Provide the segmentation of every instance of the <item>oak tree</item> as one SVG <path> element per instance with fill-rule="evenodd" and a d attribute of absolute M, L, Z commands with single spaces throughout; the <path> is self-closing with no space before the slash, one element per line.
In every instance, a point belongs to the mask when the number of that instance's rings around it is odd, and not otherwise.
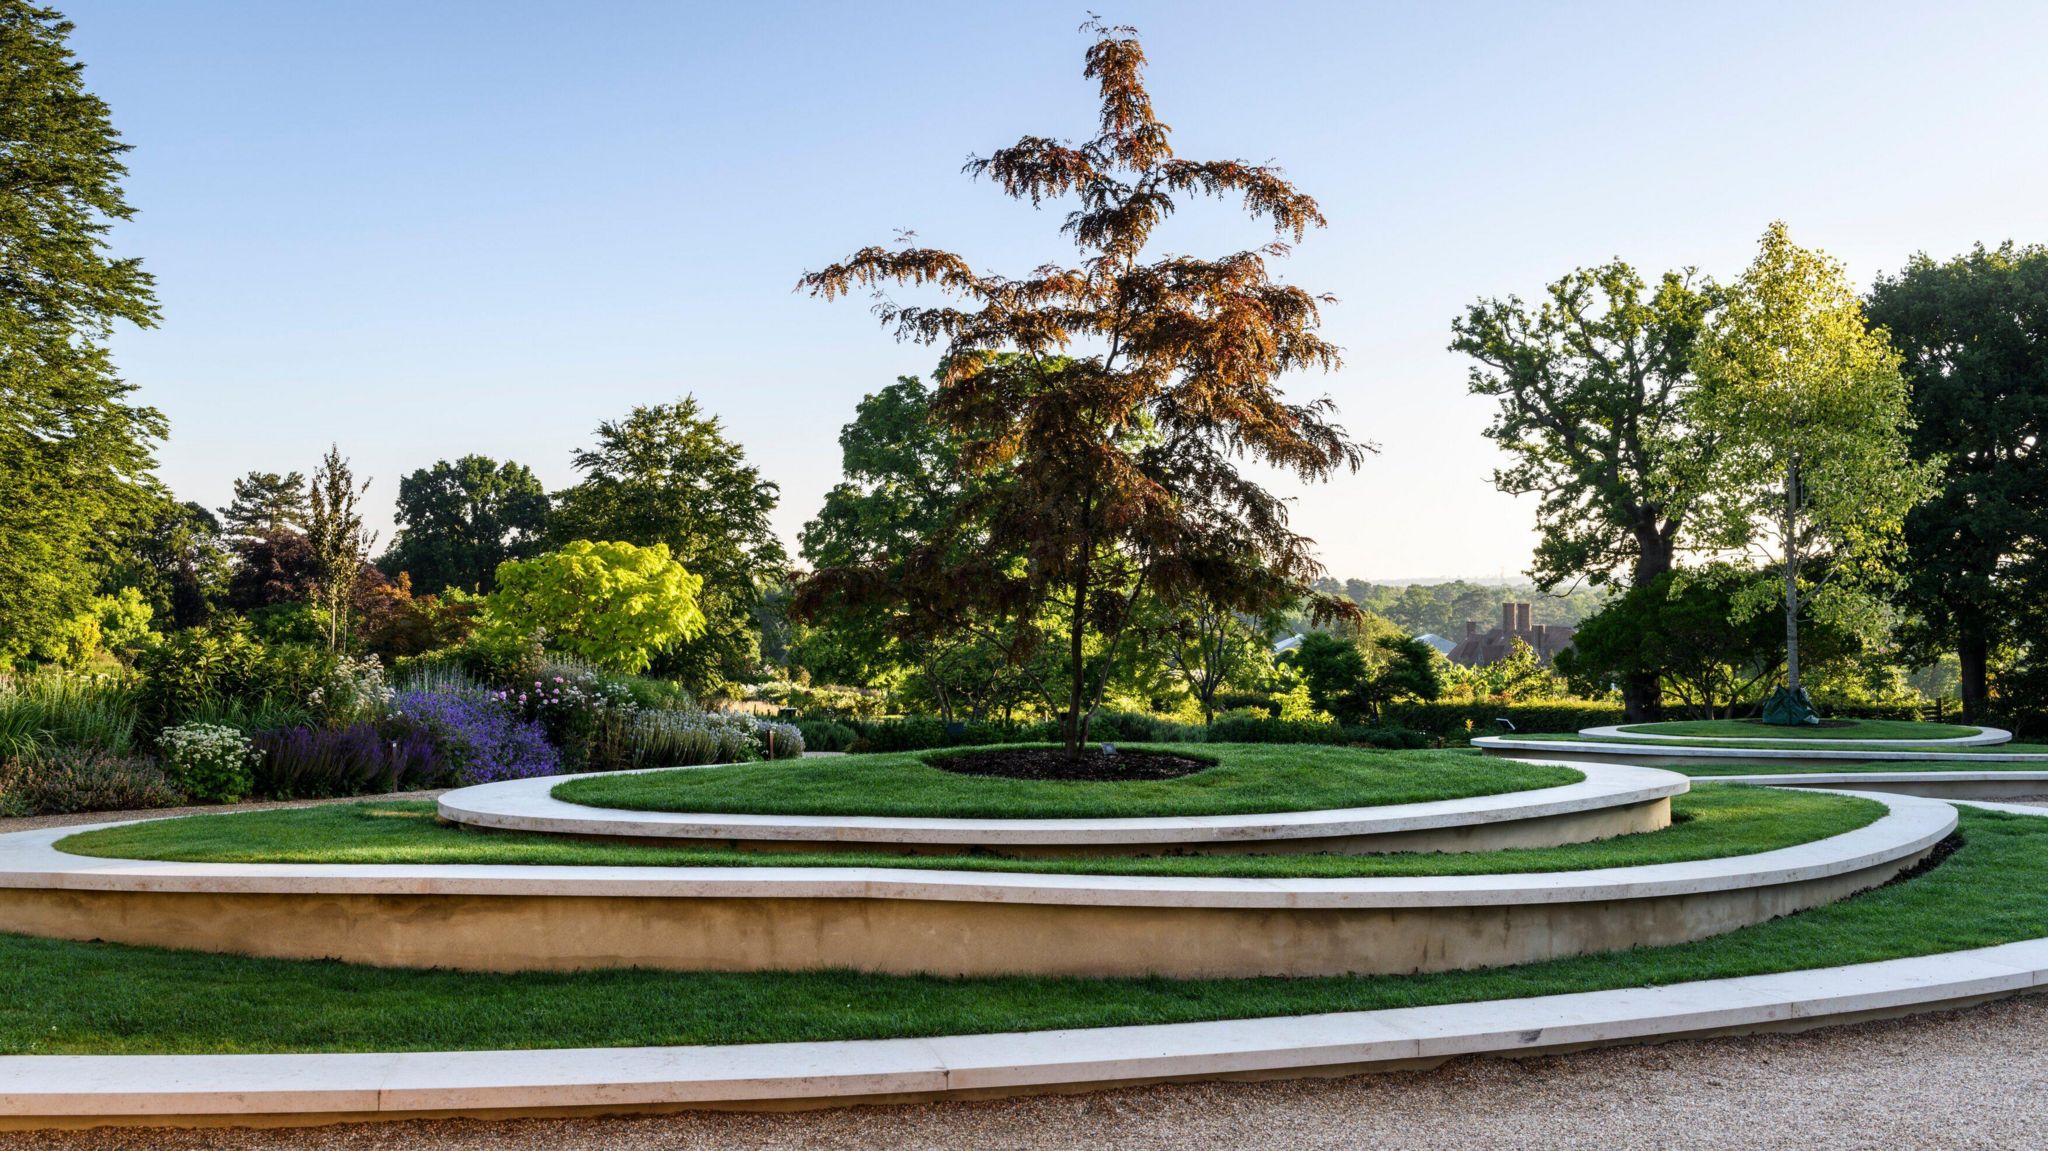
<path fill-rule="evenodd" d="M 466 455 L 453 462 L 439 460 L 430 468 L 421 468 L 400 479 L 394 519 L 399 530 L 378 565 L 388 574 L 409 573 L 412 585 L 432 592 L 451 587 L 474 593 L 487 593 L 493 588 L 497 566 L 505 560 L 530 556 L 539 549 L 550 503 L 538 478 L 524 465 L 508 461 L 502 464 L 482 455 Z"/>
<path fill-rule="evenodd" d="M 1531 575 L 1543 592 L 1580 582 L 1646 587 L 1672 568 L 1715 444 L 1686 421 L 1687 400 L 1695 384 L 1690 359 L 1719 294 L 1690 271 L 1666 273 L 1653 288 L 1633 268 L 1619 260 L 1595 268 L 1578 270 L 1548 286 L 1546 299 L 1534 309 L 1516 297 L 1475 302 L 1455 324 L 1451 348 L 1478 361 L 1467 377 L 1470 393 L 1499 399 L 1499 408 L 1486 434 L 1509 456 L 1510 466 L 1496 470 L 1493 481 L 1504 493 L 1538 495 L 1539 538 Z M 1641 669 L 1622 684 L 1629 719 L 1655 719 L 1661 710 L 1661 693 L 1655 669 Z"/>
<path fill-rule="evenodd" d="M 976 269 L 960 255 L 904 239 L 895 246 L 872 246 L 801 278 L 799 288 L 824 299 L 873 290 L 876 315 L 897 337 L 946 349 L 932 415 L 958 438 L 960 469 L 970 477 L 1001 477 L 971 497 L 921 546 L 906 567 L 906 581 L 927 611 L 958 624 L 977 617 L 1008 621 L 1014 660 L 1036 653 L 1047 617 L 1058 620 L 1065 680 L 1057 700 L 1067 751 L 1078 752 L 1115 669 L 1140 598 L 1258 613 L 1303 591 L 1321 571 L 1307 539 L 1290 528 L 1287 504 L 1239 466 L 1249 460 L 1311 482 L 1358 465 L 1365 450 L 1335 424 L 1329 400 L 1290 401 L 1276 383 L 1288 371 L 1338 367 L 1338 349 L 1317 334 L 1324 297 L 1272 278 L 1269 264 L 1325 219 L 1317 205 L 1271 165 L 1177 157 L 1142 79 L 1146 58 L 1133 29 L 1089 23 L 1085 71 L 1102 98 L 1097 134 L 1082 144 L 1036 135 L 967 163 L 965 171 L 1032 205 L 1072 200 L 1062 231 L 1079 250 L 1077 263 L 1047 264 L 1018 277 Z M 1155 232 L 1180 204 L 1207 197 L 1236 197 L 1250 216 L 1269 222 L 1280 240 L 1209 259 L 1150 252 Z M 882 585 L 851 567 L 814 574 L 852 600 Z M 886 293 L 891 286 L 933 289 L 941 302 L 898 302 Z"/>
<path fill-rule="evenodd" d="M 1966 721 L 1984 718 L 1993 652 L 2012 644 L 2037 663 L 2048 658 L 2039 641 L 2039 605 L 2048 604 L 2048 443 L 2048 247 L 2005 244 L 1939 263 L 1919 254 L 1896 276 L 1879 276 L 1869 295 L 1869 319 L 1887 329 L 1901 357 L 1914 419 L 1910 448 L 1917 458 L 1942 460 L 1938 492 L 1906 518 L 1901 604 L 1912 614 L 1909 636 L 1927 657 L 1945 648 L 1958 654 L 1960 699 Z"/>

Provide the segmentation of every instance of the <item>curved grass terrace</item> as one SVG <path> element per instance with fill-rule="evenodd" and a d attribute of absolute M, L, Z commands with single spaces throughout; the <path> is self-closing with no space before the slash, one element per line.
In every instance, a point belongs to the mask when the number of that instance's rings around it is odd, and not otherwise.
<path fill-rule="evenodd" d="M 1828 726 L 1770 725 L 1754 720 L 1718 719 L 1714 720 L 1670 721 L 1622 726 L 1617 730 L 1630 734 L 1721 739 L 1794 740 L 1844 740 L 1867 741 L 1960 739 L 1978 734 L 1980 727 L 1916 721 L 1877 720 L 1861 719 L 1837 722 Z"/>
<path fill-rule="evenodd" d="M 1312 745 L 1158 744 L 1132 746 L 1216 763 L 1214 767 L 1173 779 L 1101 782 L 1047 781 L 955 774 L 928 765 L 945 752 L 886 753 L 580 778 L 559 784 L 551 792 L 556 799 L 588 806 L 645 811 L 735 814 L 993 818 L 1075 818 L 1254 814 L 1380 806 L 1474 797 L 1566 785 L 1584 778 L 1570 767 L 1489 759 L 1475 751 L 1383 751 Z"/>
<path fill-rule="evenodd" d="M 86 856 L 214 863 L 479 864 L 743 867 L 870 867 L 1067 874 L 1274 878 L 1329 878 L 1467 875 L 1562 871 L 1724 858 L 1794 846 L 1861 828 L 1884 814 L 1884 805 L 1867 799 L 1731 784 L 1673 798 L 1673 826 L 1662 830 L 1556 847 L 1461 853 L 1214 855 L 1172 855 L 1022 859 L 989 854 L 911 855 L 870 852 L 770 852 L 623 844 L 522 833 L 477 832 L 438 823 L 431 802 L 369 803 L 159 820 L 82 833 L 59 841 L 58 850 Z"/>
<path fill-rule="evenodd" d="M 1196 1021 L 1416 1006 L 1665 984 L 1860 963 L 1995 945 L 2048 935 L 2048 819 L 1962 809 L 1959 850 L 1929 872 L 1833 904 L 1698 942 L 1486 970 L 1395 976 L 1236 980 L 901 977 L 846 972 L 718 974 L 633 970 L 502 975 L 273 960 L 0 935 L 0 1054 L 91 1054 L 463 1050 L 842 1040 Z"/>

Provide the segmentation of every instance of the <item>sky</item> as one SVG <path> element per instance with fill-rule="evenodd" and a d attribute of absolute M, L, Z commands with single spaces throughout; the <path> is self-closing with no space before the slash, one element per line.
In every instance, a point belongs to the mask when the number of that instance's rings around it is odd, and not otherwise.
<path fill-rule="evenodd" d="M 1037 211 L 959 173 L 962 162 L 1028 135 L 1091 136 L 1096 102 L 1081 75 L 1086 6 L 1042 3 L 221 3 L 204 0 L 53 0 L 79 25 L 71 42 L 129 144 L 134 219 L 114 239 L 157 276 L 164 323 L 115 337 L 120 369 L 172 422 L 159 473 L 180 497 L 218 507 L 247 470 L 308 471 L 333 442 L 374 482 L 366 502 L 386 541 L 399 476 L 470 452 L 527 463 L 551 489 L 574 482 L 570 453 L 632 407 L 694 393 L 782 491 L 776 527 L 790 541 L 840 474 L 836 436 L 862 395 L 934 365 L 934 350 L 894 342 L 857 299 L 827 304 L 792 292 L 799 275 L 907 229 L 990 270 L 1018 273 L 1072 255 L 1056 207 Z M 1287 379 L 1291 396 L 1330 395 L 1353 434 L 1379 447 L 1360 471 L 1311 488 L 1280 481 L 1334 576 L 1383 580 L 1517 575 L 1530 560 L 1535 500 L 1494 490 L 1489 400 L 1466 394 L 1467 362 L 1447 350 L 1451 321 L 1479 297 L 1538 297 L 1548 281 L 1619 255 L 1651 277 L 1677 267 L 1733 279 L 1772 219 L 1845 262 L 1860 285 L 1921 251 L 1947 258 L 1980 241 L 2048 242 L 2047 4 L 1238 3 L 1090 1 L 1106 17 L 1141 29 L 1155 105 L 1181 156 L 1278 162 L 1329 218 L 1279 270 L 1285 280 L 1338 297 L 1323 332 L 1345 350 L 1340 371 Z M 1160 251 L 1219 256 L 1268 238 L 1233 209 L 1212 205 L 1179 214 L 1158 239 Z"/>

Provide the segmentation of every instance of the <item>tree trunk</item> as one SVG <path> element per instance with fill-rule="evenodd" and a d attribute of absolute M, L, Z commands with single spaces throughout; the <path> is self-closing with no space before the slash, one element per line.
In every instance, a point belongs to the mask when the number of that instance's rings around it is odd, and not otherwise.
<path fill-rule="evenodd" d="M 1070 683 L 1063 743 L 1066 753 L 1071 756 L 1079 755 L 1086 740 L 1086 720 L 1082 708 L 1085 692 L 1084 646 L 1086 626 L 1086 604 L 1089 587 L 1087 571 L 1084 565 L 1083 572 L 1075 581 L 1069 640 L 1069 661 Z"/>
<path fill-rule="evenodd" d="M 1662 676 L 1660 669 L 1642 669 L 1629 674 L 1621 685 L 1626 719 L 1632 723 L 1655 722 L 1664 718 Z M 1673 563 L 1673 549 L 1669 540 L 1657 530 L 1653 521 L 1638 525 L 1636 532 L 1638 551 L 1632 587 L 1643 588 L 1670 571 Z"/>
<path fill-rule="evenodd" d="M 1978 724 L 1986 718 L 1988 693 L 1988 657 L 1989 641 L 1982 624 L 1972 621 L 1961 624 L 1958 638 L 1959 692 L 1963 723 Z"/>
<path fill-rule="evenodd" d="M 1796 455 L 1787 464 L 1785 483 L 1784 533 L 1785 554 L 1787 674 L 1788 686 L 1796 697 L 1801 689 L 1798 630 L 1800 547 L 1796 532 L 1797 514 L 1798 464 Z"/>

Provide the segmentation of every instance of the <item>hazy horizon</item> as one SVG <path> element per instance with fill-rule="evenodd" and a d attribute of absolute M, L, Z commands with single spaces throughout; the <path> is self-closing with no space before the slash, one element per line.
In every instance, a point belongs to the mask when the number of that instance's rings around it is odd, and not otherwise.
<path fill-rule="evenodd" d="M 58 0 L 78 26 L 72 44 L 130 144 L 128 194 L 141 213 L 114 241 L 158 276 L 164 325 L 115 339 L 119 367 L 173 423 L 159 473 L 180 497 L 217 507 L 247 470 L 308 470 L 331 440 L 369 477 L 372 524 L 390 538 L 390 502 L 403 472 L 472 452 L 527 463 L 552 490 L 573 480 L 568 456 L 601 420 L 693 391 L 783 491 L 776 527 L 789 541 L 840 473 L 836 435 L 861 395 L 932 366 L 934 351 L 892 343 L 858 300 L 828 305 L 791 293 L 798 275 L 904 228 L 1000 271 L 1068 257 L 1056 207 L 1037 212 L 959 174 L 961 161 L 1031 134 L 1089 135 L 1095 107 L 1081 69 L 1083 7 L 901 5 L 884 21 L 848 6 L 612 4 L 573 12 L 537 4 L 161 5 L 128 0 Z M 1288 380 L 1292 395 L 1331 394 L 1352 431 L 1382 447 L 1358 475 L 1301 492 L 1296 517 L 1335 577 L 1391 582 L 1518 578 L 1529 562 L 1534 504 L 1492 490 L 1487 401 L 1465 395 L 1465 361 L 1445 350 L 1452 318 L 1477 296 L 1537 296 L 1558 275 L 1620 255 L 1650 276 L 1677 266 L 1732 278 L 1771 219 L 1845 261 L 1861 285 L 1921 250 L 1942 258 L 1982 243 L 2048 241 L 2048 144 L 2024 127 L 2048 104 L 2048 79 L 2032 60 L 2048 29 L 2048 8 L 2022 4 L 1673 7 L 1147 3 L 1101 9 L 1144 33 L 1154 99 L 1182 155 L 1279 161 L 1330 217 L 1281 269 L 1287 280 L 1338 296 L 1325 331 L 1347 354 L 1340 373 Z M 1225 252 L 1265 238 L 1233 211 L 1203 208 L 1175 219 L 1159 250 Z"/>

